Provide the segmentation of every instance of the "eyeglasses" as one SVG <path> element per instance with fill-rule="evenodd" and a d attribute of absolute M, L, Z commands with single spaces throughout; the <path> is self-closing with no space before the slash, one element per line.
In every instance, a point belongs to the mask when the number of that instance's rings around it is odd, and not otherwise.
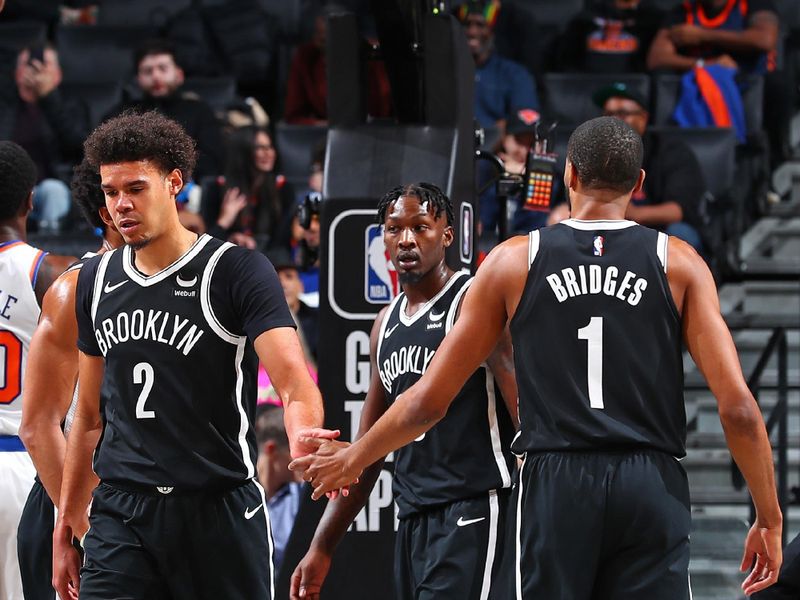
<path fill-rule="evenodd" d="M 643 110 L 639 109 L 637 110 L 626 110 L 608 111 L 604 111 L 604 116 L 608 116 L 623 119 L 630 117 L 639 116 L 646 112 Z"/>

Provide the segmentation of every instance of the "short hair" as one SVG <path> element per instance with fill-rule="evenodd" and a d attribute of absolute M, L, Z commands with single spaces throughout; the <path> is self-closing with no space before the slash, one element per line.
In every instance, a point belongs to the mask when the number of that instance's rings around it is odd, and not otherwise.
<path fill-rule="evenodd" d="M 181 172 L 185 183 L 190 179 L 196 162 L 197 154 L 195 142 L 178 123 L 155 111 L 140 113 L 133 110 L 127 110 L 117 117 L 108 120 L 96 128 L 84 143 L 85 158 L 98 173 L 101 165 L 142 160 L 152 160 L 165 175 L 178 168 Z"/>
<path fill-rule="evenodd" d="M 145 41 L 140 44 L 135 51 L 134 56 L 134 67 L 136 71 L 143 60 L 148 56 L 163 55 L 167 55 L 171 56 L 176 65 L 180 67 L 176 52 L 175 46 L 170 40 L 158 38 L 154 38 Z"/>
<path fill-rule="evenodd" d="M 85 159 L 79 164 L 74 167 L 70 185 L 73 199 L 80 209 L 83 216 L 92 226 L 104 230 L 106 226 L 99 214 L 99 209 L 105 206 L 105 196 L 100 186 L 101 180 L 99 173 Z"/>
<path fill-rule="evenodd" d="M 427 202 L 436 219 L 444 212 L 446 217 L 448 227 L 454 224 L 454 213 L 451 199 L 438 187 L 432 183 L 419 182 L 395 187 L 384 195 L 379 201 L 378 206 L 377 218 L 379 223 L 383 224 L 390 206 L 402 196 L 412 196 L 418 198 L 421 204 Z"/>
<path fill-rule="evenodd" d="M 590 189 L 608 189 L 625 193 L 632 190 L 638 179 L 643 159 L 643 144 L 640 136 L 627 124 L 622 120 L 614 117 L 600 117 L 585 122 L 578 127 L 570 137 L 567 149 L 567 156 L 573 166 L 582 185 Z"/>
<path fill-rule="evenodd" d="M 0 141 L 0 220 L 10 219 L 16 216 L 25 202 L 29 197 L 31 192 L 37 181 L 37 168 L 30 156 L 22 147 L 12 141 Z"/>
<path fill-rule="evenodd" d="M 289 442 L 284 423 L 284 409 L 280 407 L 268 404 L 262 404 L 257 407 L 254 427 L 257 443 L 259 447 L 271 440 L 275 442 L 278 447 L 289 449 Z"/>

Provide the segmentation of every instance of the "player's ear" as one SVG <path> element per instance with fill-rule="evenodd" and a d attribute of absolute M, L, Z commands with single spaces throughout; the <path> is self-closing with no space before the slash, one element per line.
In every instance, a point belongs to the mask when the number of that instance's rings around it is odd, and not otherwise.
<path fill-rule="evenodd" d="M 444 241 L 444 246 L 449 247 L 452 243 L 454 239 L 454 230 L 452 226 L 448 225 L 445 229 L 443 233 Z"/>
<path fill-rule="evenodd" d="M 115 227 L 113 221 L 107 208 L 104 206 L 99 208 L 99 215 L 104 224 L 108 227 L 114 229 Z"/>
<path fill-rule="evenodd" d="M 169 187 L 170 195 L 177 195 L 182 189 L 184 184 L 182 172 L 176 168 L 171 171 L 167 176 L 166 180 Z"/>
<path fill-rule="evenodd" d="M 564 178 L 564 183 L 567 190 L 576 188 L 578 175 L 571 161 L 567 157 L 565 165 Z"/>
<path fill-rule="evenodd" d="M 639 177 L 638 177 L 636 185 L 634 186 L 633 193 L 637 193 L 638 192 L 642 189 L 644 181 L 646 176 L 646 171 L 645 173 L 644 169 L 640 169 Z"/>

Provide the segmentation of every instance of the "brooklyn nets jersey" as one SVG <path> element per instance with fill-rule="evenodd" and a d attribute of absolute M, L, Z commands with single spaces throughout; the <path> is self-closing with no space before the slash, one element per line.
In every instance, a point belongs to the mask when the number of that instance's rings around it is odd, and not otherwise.
<path fill-rule="evenodd" d="M 454 400 L 444 418 L 420 438 L 396 452 L 393 487 L 401 518 L 429 507 L 476 496 L 489 490 L 511 486 L 511 456 L 509 447 L 513 432 L 513 425 L 490 370 L 484 365 L 472 374 Z M 459 304 L 471 281 L 465 273 L 460 272 L 453 275 L 441 291 L 412 316 L 406 316 L 407 299 L 402 293 L 396 297 L 385 314 L 380 330 L 377 351 L 378 371 L 390 404 L 421 377 L 454 322 Z"/>
<path fill-rule="evenodd" d="M 682 341 L 680 318 L 666 277 L 668 236 L 628 221 L 570 221 L 529 233 L 529 275 L 511 326 L 519 397 L 520 431 L 513 445 L 514 452 L 539 451 L 653 448 L 680 457 L 684 455 L 686 428 L 683 394 Z"/>
<path fill-rule="evenodd" d="M 17 436 L 22 416 L 22 387 L 29 346 L 41 312 L 34 290 L 39 268 L 46 253 L 31 246 L 22 241 L 17 240 L 0 243 L 0 353 L 0 426 L 0 436 Z"/>
<path fill-rule="evenodd" d="M 229 487 L 255 476 L 256 446 L 251 425 L 255 411 L 257 358 L 251 344 L 262 332 L 275 327 L 294 327 L 277 275 L 263 255 L 203 235 L 181 258 L 157 274 L 146 276 L 136 269 L 133 250 L 127 246 L 86 261 L 79 275 L 76 304 L 79 329 L 79 348 L 86 354 L 105 357 L 105 369 L 101 395 L 103 431 L 95 456 L 95 470 L 100 479 L 109 483 L 188 489 L 209 489 Z"/>

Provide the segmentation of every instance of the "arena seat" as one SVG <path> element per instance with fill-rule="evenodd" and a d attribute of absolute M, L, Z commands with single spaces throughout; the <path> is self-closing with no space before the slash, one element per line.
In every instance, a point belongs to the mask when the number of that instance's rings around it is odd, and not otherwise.
<path fill-rule="evenodd" d="M 98 25 L 105 26 L 146 26 L 159 30 L 163 29 L 174 15 L 191 5 L 191 0 L 171 0 L 167 3 L 162 0 L 138 0 L 134 2 L 127 0 L 103 0 L 98 9 Z"/>
<path fill-rule="evenodd" d="M 274 142 L 277 148 L 281 172 L 292 182 L 307 178 L 311 164 L 311 155 L 315 145 L 326 135 L 327 130 L 326 126 L 304 125 L 292 125 L 282 122 L 278 122 L 275 127 L 275 137 Z"/>
<path fill-rule="evenodd" d="M 658 74 L 653 77 L 653 110 L 651 114 L 651 123 L 660 126 L 672 123 L 672 114 L 679 98 L 681 85 L 681 75 L 675 74 Z M 745 77 L 742 96 L 746 123 L 748 132 L 761 131 L 763 118 L 763 108 L 764 82 L 762 76 L 752 75 Z"/>
<path fill-rule="evenodd" d="M 83 100 L 87 104 L 92 127 L 97 126 L 105 115 L 113 108 L 122 101 L 122 87 L 119 83 L 107 82 L 94 83 L 90 82 L 67 82 L 59 86 L 65 97 Z"/>
<path fill-rule="evenodd" d="M 0 22 L 0 48 L 8 49 L 17 52 L 26 47 L 31 45 L 42 44 L 46 41 L 46 24 L 38 22 Z"/>
<path fill-rule="evenodd" d="M 598 89 L 615 82 L 622 82 L 639 92 L 645 99 L 649 99 L 650 85 L 649 75 L 632 73 L 622 74 L 564 73 L 549 73 L 544 76 L 545 92 L 544 115 L 550 119 L 556 119 L 562 124 L 578 124 L 584 121 L 602 115 L 602 109 L 594 104 L 592 97 L 593 93 Z"/>
<path fill-rule="evenodd" d="M 537 22 L 541 25 L 563 29 L 571 19 L 583 9 L 584 5 L 584 0 L 527 0 L 526 4 L 535 12 Z"/>
<path fill-rule="evenodd" d="M 223 110 L 229 106 L 236 98 L 236 83 L 234 79 L 229 77 L 209 78 L 187 78 L 181 89 L 186 92 L 192 92 L 196 94 L 203 100 L 216 110 Z"/>
<path fill-rule="evenodd" d="M 65 81 L 82 82 L 116 81 L 126 82 L 134 73 L 133 50 L 141 41 L 151 38 L 154 32 L 152 28 L 143 26 L 133 27 L 103 26 L 62 26 L 57 30 L 56 39 Z"/>

